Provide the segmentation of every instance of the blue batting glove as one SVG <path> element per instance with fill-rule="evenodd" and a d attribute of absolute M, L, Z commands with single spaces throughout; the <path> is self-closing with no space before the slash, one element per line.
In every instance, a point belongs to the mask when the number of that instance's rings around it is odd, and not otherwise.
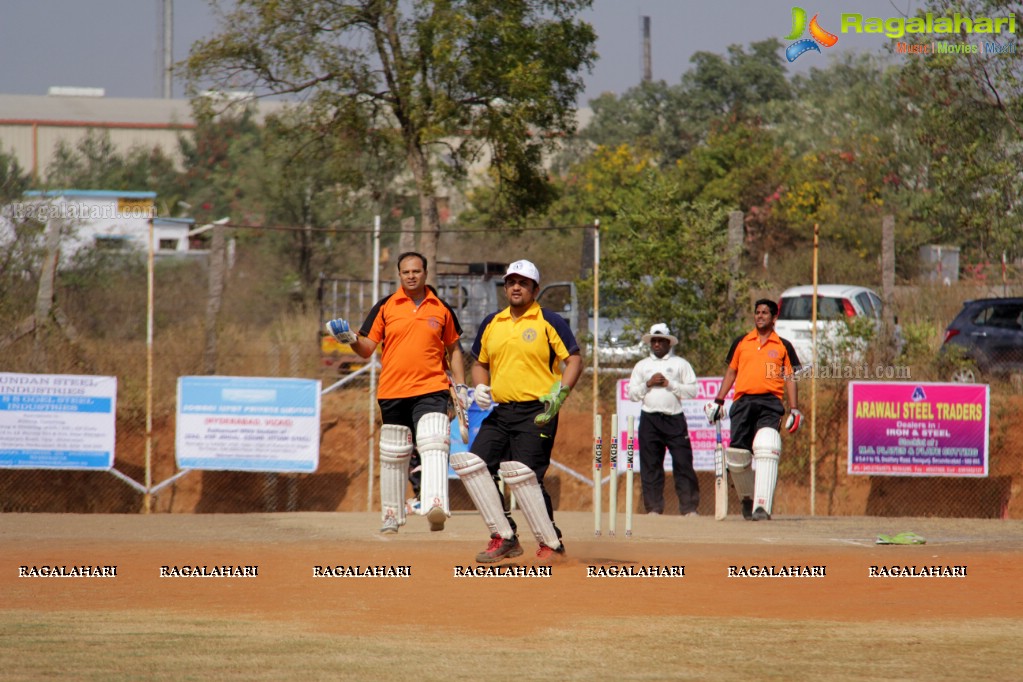
<path fill-rule="evenodd" d="M 357 335 L 351 330 L 348 322 L 341 318 L 337 318 L 326 323 L 327 332 L 340 343 L 350 345 L 356 343 L 357 339 Z"/>

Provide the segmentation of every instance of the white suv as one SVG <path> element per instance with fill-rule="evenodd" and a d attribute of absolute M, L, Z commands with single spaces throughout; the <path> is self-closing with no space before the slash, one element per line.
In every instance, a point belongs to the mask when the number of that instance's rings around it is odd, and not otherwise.
<path fill-rule="evenodd" d="M 849 339 L 849 324 L 854 322 L 855 318 L 867 318 L 876 325 L 880 325 L 882 302 L 877 292 L 864 287 L 851 285 L 829 284 L 817 286 L 817 313 L 818 361 L 824 361 L 849 352 L 855 356 L 860 345 L 854 339 Z M 812 361 L 812 310 L 813 286 L 806 285 L 789 288 L 782 293 L 779 303 L 779 314 L 775 327 L 776 333 L 792 343 L 802 364 Z"/>

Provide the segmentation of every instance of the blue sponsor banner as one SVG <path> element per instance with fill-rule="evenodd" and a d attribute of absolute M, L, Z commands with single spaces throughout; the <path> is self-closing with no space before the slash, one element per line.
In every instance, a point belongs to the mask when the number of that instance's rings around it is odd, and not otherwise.
<path fill-rule="evenodd" d="M 180 377 L 179 382 L 179 406 L 182 414 L 250 415 L 257 416 L 283 415 L 292 416 L 312 416 L 319 412 L 319 396 L 310 396 L 312 380 L 238 377 L 215 377 Z"/>
<path fill-rule="evenodd" d="M 93 398 L 50 396 L 41 396 L 5 395 L 0 397 L 0 410 L 13 411 L 36 412 L 44 411 L 49 412 L 111 413 L 113 401 L 109 398 Z"/>
<path fill-rule="evenodd" d="M 212 376 L 208 377 L 179 377 L 176 446 L 177 465 L 182 469 L 311 473 L 318 467 L 320 420 L 320 381 L 302 379 Z"/>
<path fill-rule="evenodd" d="M 73 450 L 37 450 L 15 449 L 0 449 L 0 462 L 4 466 L 26 468 L 90 469 L 98 469 L 105 470 L 110 468 L 109 463 L 113 458 L 113 453 L 109 451 L 100 452 Z"/>
<path fill-rule="evenodd" d="M 10 468 L 107 470 L 113 467 L 114 460 L 117 382 L 116 377 L 80 375 L 45 375 L 0 373 L 0 467 Z"/>

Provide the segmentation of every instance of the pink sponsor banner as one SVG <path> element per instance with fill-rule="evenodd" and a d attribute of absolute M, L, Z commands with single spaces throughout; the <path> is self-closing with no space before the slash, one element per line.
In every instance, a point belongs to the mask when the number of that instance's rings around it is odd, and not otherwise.
<path fill-rule="evenodd" d="M 706 403 L 714 399 L 721 385 L 722 377 L 697 377 L 698 391 L 696 398 L 683 400 L 682 405 L 687 424 L 694 456 L 694 468 L 698 471 L 714 471 L 714 450 L 716 442 L 715 427 L 708 422 L 704 410 Z M 638 425 L 641 412 L 641 403 L 630 401 L 628 394 L 628 379 L 620 379 L 617 386 L 616 405 L 619 426 L 618 469 L 623 470 L 627 468 L 626 458 L 628 418 L 635 417 L 637 437 L 634 447 L 634 458 L 633 469 L 639 471 L 639 456 Z M 730 389 L 725 402 L 726 415 L 722 422 L 722 431 L 723 443 L 727 447 L 730 437 L 730 422 L 727 415 L 735 389 Z M 664 464 L 665 471 L 671 471 L 671 460 L 666 450 Z M 608 444 L 604 443 L 604 450 L 606 458 Z"/>
<path fill-rule="evenodd" d="M 853 474 L 911 476 L 987 477 L 988 473 L 989 389 L 987 385 L 941 383 L 893 383 L 849 382 L 849 404 L 848 473 Z"/>

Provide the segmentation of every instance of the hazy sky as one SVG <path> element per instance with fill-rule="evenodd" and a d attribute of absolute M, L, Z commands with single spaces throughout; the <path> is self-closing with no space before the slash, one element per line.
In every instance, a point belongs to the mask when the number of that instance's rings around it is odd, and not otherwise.
<path fill-rule="evenodd" d="M 0 94 L 45 94 L 50 86 L 101 87 L 109 97 L 160 97 L 161 0 L 0 0 Z M 585 77 L 586 91 L 582 105 L 605 90 L 620 94 L 638 83 L 642 74 L 641 16 L 651 17 L 652 77 L 676 84 L 695 51 L 725 52 L 727 46 L 775 37 L 781 40 L 790 32 L 792 0 L 596 0 L 584 17 L 597 29 L 599 59 L 592 73 Z M 839 17 L 842 12 L 858 12 L 868 16 L 896 16 L 921 6 L 921 0 L 855 0 L 839 2 L 815 0 L 816 6 L 805 1 L 800 4 L 811 16 L 819 10 L 822 27 L 838 34 Z M 215 33 L 218 27 L 206 0 L 174 0 L 174 60 L 184 59 L 192 42 Z M 879 51 L 886 41 L 881 37 L 842 34 L 837 45 L 821 54 L 806 54 L 789 67 L 796 71 L 823 66 L 842 50 Z M 183 96 L 182 83 L 174 82 L 174 97 Z"/>

